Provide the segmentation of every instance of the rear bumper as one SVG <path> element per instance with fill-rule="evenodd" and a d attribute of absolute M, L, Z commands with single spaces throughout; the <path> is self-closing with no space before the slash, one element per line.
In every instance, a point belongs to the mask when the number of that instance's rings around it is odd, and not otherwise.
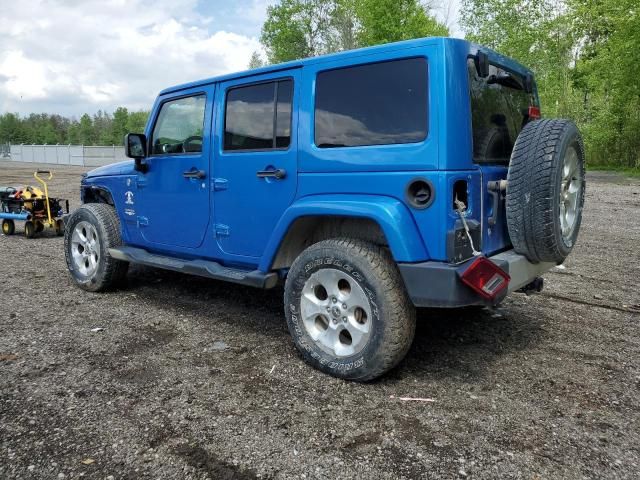
<path fill-rule="evenodd" d="M 402 276 L 408 293 L 415 306 L 422 307 L 459 307 L 475 305 L 487 305 L 496 304 L 503 300 L 506 294 L 519 289 L 528 284 L 538 276 L 552 268 L 554 263 L 545 263 L 533 264 L 524 257 L 513 250 L 509 250 L 488 258 L 512 277 L 507 290 L 492 302 L 482 298 L 460 280 L 458 272 L 461 266 L 431 261 L 408 264 L 398 264 Z"/>

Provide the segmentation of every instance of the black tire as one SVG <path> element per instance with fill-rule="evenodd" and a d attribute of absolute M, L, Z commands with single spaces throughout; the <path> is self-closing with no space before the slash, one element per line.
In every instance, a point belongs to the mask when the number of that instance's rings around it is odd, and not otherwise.
<path fill-rule="evenodd" d="M 15 232 L 15 223 L 13 220 L 9 219 L 4 219 L 2 223 L 2 233 L 5 235 L 9 236 L 14 234 Z"/>
<path fill-rule="evenodd" d="M 124 280 L 129 266 L 128 262 L 117 260 L 111 257 L 108 252 L 109 248 L 117 247 L 122 245 L 120 230 L 120 221 L 113 207 L 107 204 L 85 204 L 73 212 L 65 223 L 64 240 L 65 256 L 69 272 L 75 283 L 84 290 L 95 292 L 104 291 L 118 285 Z M 99 257 L 98 257 L 96 270 L 89 275 L 83 274 L 74 262 L 72 250 L 73 246 L 73 233 L 76 227 L 81 222 L 86 222 L 93 226 L 97 232 Z"/>
<path fill-rule="evenodd" d="M 512 154 L 507 178 L 506 215 L 509 232 L 515 251 L 527 257 L 532 263 L 547 262 L 562 263 L 569 254 L 575 244 L 579 231 L 583 209 L 585 184 L 584 173 L 584 148 L 582 139 L 577 128 L 571 121 L 556 119 L 532 121 L 524 127 L 517 139 Z M 567 209 L 565 201 L 560 199 L 566 184 L 576 187 L 571 229 L 565 227 L 564 235 L 560 216 Z M 571 162 L 575 167 L 575 175 L 571 173 L 569 183 L 563 181 L 565 162 L 570 157 L 576 160 Z"/>
<path fill-rule="evenodd" d="M 478 146 L 475 153 L 485 162 L 494 162 L 501 158 L 505 158 L 505 151 L 509 142 L 509 133 L 506 127 L 491 126 L 484 133 L 484 135 L 479 138 Z"/>
<path fill-rule="evenodd" d="M 33 221 L 27 221 L 25 222 L 24 231 L 25 237 L 30 239 L 35 237 L 36 232 L 36 227 Z"/>
<path fill-rule="evenodd" d="M 55 232 L 57 236 L 63 236 L 65 227 L 64 226 L 64 222 L 62 219 L 58 219 L 56 220 L 55 221 Z"/>
<path fill-rule="evenodd" d="M 408 297 L 402 279 L 395 263 L 387 250 L 374 244 L 358 240 L 346 239 L 332 239 L 319 242 L 304 250 L 294 262 L 289 271 L 285 285 L 285 312 L 289 329 L 295 344 L 305 361 L 324 372 L 340 378 L 359 381 L 368 381 L 380 376 L 395 366 L 404 358 L 412 343 L 415 331 L 415 308 Z M 368 338 L 360 350 L 351 355 L 340 356 L 326 350 L 311 338 L 302 313 L 302 294 L 308 280 L 319 271 L 336 270 L 338 275 L 354 283 L 353 287 L 364 293 L 371 314 Z M 331 298 L 327 297 L 327 307 L 331 306 Z M 327 317 L 331 323 L 331 313 L 326 313 Z"/>

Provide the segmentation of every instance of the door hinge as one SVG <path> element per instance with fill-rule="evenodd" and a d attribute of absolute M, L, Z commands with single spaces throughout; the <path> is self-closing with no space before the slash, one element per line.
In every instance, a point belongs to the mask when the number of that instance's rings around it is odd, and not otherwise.
<path fill-rule="evenodd" d="M 216 236 L 228 236 L 230 233 L 230 229 L 228 225 L 220 224 L 215 224 L 214 227 Z"/>
<path fill-rule="evenodd" d="M 137 223 L 138 227 L 143 226 L 148 226 L 149 222 L 147 217 L 142 216 L 138 216 L 137 219 Z"/>
<path fill-rule="evenodd" d="M 214 191 L 226 190 L 228 187 L 228 180 L 224 178 L 214 178 L 212 184 L 213 182 L 212 188 L 213 186 Z"/>

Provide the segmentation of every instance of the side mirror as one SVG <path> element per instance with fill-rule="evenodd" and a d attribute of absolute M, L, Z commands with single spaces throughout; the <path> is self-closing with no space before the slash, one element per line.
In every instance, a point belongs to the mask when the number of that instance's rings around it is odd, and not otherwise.
<path fill-rule="evenodd" d="M 477 71 L 479 77 L 484 78 L 489 77 L 489 59 L 487 53 L 479 50 L 475 57 L 475 62 Z"/>
<path fill-rule="evenodd" d="M 146 157 L 146 144 L 147 146 L 146 136 L 143 134 L 130 133 L 125 135 L 124 143 L 126 156 L 135 160 L 135 169 L 144 173 L 146 170 L 146 165 L 142 163 L 142 159 Z"/>

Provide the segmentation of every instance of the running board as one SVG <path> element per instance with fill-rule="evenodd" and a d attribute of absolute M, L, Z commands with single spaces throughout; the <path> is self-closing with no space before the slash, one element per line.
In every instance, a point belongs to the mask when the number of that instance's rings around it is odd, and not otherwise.
<path fill-rule="evenodd" d="M 115 259 L 148 266 L 225 281 L 266 289 L 274 287 L 279 279 L 275 272 L 265 273 L 258 270 L 250 271 L 226 267 L 216 262 L 201 259 L 187 260 L 151 253 L 144 249 L 126 246 L 115 248 L 109 248 L 109 254 Z"/>

